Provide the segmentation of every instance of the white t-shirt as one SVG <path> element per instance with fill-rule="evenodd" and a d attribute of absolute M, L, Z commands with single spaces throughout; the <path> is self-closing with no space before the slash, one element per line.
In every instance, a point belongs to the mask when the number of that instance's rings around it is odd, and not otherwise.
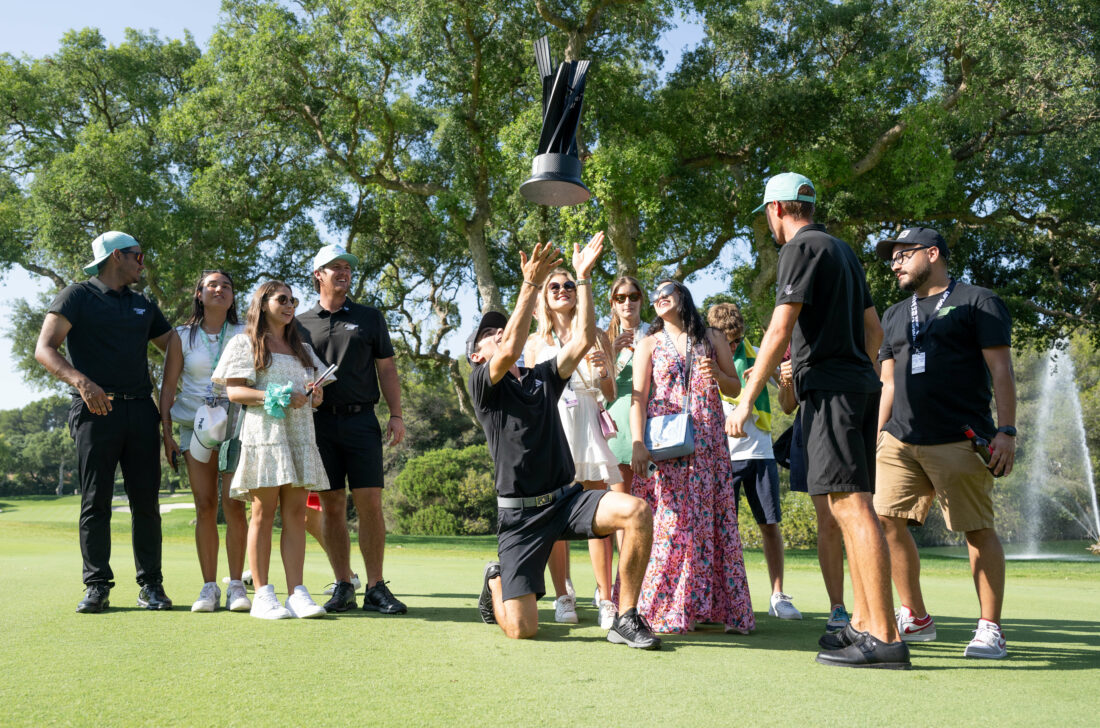
<path fill-rule="evenodd" d="M 770 433 L 759 429 L 755 424 L 755 417 L 750 417 L 745 425 L 746 438 L 728 438 L 731 460 L 735 461 L 759 459 L 773 459 L 774 455 Z M 722 401 L 723 413 L 727 418 L 734 410 L 734 406 L 724 400 Z"/>
<path fill-rule="evenodd" d="M 224 330 L 224 335 L 207 333 L 198 328 L 195 332 L 193 347 L 190 327 L 180 326 L 175 329 L 181 341 L 183 358 L 183 367 L 180 380 L 180 390 L 170 411 L 173 421 L 187 425 L 193 422 L 197 408 L 210 396 L 224 396 L 224 387 L 211 383 L 211 377 L 217 358 L 231 339 L 236 335 L 244 332 L 245 328 L 243 324 L 228 324 Z"/>

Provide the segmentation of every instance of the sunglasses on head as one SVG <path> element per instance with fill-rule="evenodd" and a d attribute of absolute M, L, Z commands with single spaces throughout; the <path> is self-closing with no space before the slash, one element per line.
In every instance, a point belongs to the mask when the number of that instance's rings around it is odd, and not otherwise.
<path fill-rule="evenodd" d="M 651 301 L 656 302 L 662 298 L 671 297 L 677 290 L 674 284 L 669 283 L 664 285 L 655 292 Z"/>
<path fill-rule="evenodd" d="M 128 249 L 120 249 L 119 252 L 125 255 L 132 255 L 135 259 L 138 264 L 143 264 L 145 253 L 141 251 L 135 251 Z"/>
<path fill-rule="evenodd" d="M 632 302 L 637 302 L 641 299 L 641 295 L 637 292 L 633 292 L 629 293 L 623 293 L 615 294 L 611 297 L 614 303 L 621 304 L 628 300 Z"/>
<path fill-rule="evenodd" d="M 279 294 L 272 297 L 279 305 L 287 305 L 287 303 L 296 308 L 300 301 L 295 297 L 284 294 Z"/>
<path fill-rule="evenodd" d="M 550 293 L 558 293 L 560 289 L 569 292 L 575 291 L 576 287 L 575 282 L 567 280 L 559 284 L 558 282 L 552 282 L 547 285 L 547 288 Z"/>

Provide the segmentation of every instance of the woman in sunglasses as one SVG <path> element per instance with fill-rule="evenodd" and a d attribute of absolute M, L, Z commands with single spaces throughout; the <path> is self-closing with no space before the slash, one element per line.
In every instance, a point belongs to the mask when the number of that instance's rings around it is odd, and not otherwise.
<path fill-rule="evenodd" d="M 737 519 L 737 504 L 730 484 L 731 465 L 720 395 L 738 396 L 741 387 L 728 345 L 721 333 L 706 327 L 686 286 L 667 279 L 659 284 L 652 300 L 657 317 L 645 338 L 635 345 L 631 421 L 633 494 L 647 500 L 654 513 L 653 548 L 643 583 L 638 609 L 658 633 L 690 632 L 699 623 L 713 622 L 723 624 L 727 632 L 749 633 L 755 626 L 744 566 Z M 643 441 L 647 417 L 682 413 L 686 394 L 694 432 L 694 451 L 689 455 L 657 461 L 655 472 L 650 473 L 651 456 Z M 689 368 L 687 351 L 693 352 Z"/>
<path fill-rule="evenodd" d="M 228 402 L 224 387 L 213 383 L 210 378 L 229 341 L 245 329 L 238 321 L 232 279 L 226 271 L 206 270 L 199 276 L 193 295 L 193 310 L 189 319 L 175 330 L 169 341 L 165 357 L 164 376 L 160 399 L 165 456 L 175 469 L 182 451 L 196 510 L 195 540 L 204 584 L 192 608 L 192 612 L 212 612 L 219 606 L 221 591 L 216 581 L 219 538 L 217 523 L 218 500 L 220 491 L 226 522 L 226 552 L 230 577 L 225 606 L 232 611 L 247 611 L 252 607 L 241 578 L 246 547 L 247 522 L 244 504 L 229 496 L 230 475 L 218 476 L 218 454 L 206 448 L 194 436 L 193 426 L 197 409 L 204 404 L 227 408 Z M 179 425 L 179 445 L 173 437 L 172 422 Z"/>
<path fill-rule="evenodd" d="M 315 602 L 302 584 L 305 552 L 305 515 L 307 491 L 327 488 L 327 478 L 316 446 L 312 412 L 307 405 L 318 406 L 322 399 L 321 388 L 312 386 L 312 381 L 325 368 L 309 346 L 302 341 L 293 317 L 298 303 L 289 286 L 278 280 L 263 283 L 253 296 L 246 318 L 246 333 L 231 339 L 212 376 L 214 382 L 225 386 L 230 400 L 247 406 L 242 418 L 240 459 L 231 484 L 230 496 L 251 501 L 251 518 L 248 531 L 248 557 L 255 589 L 251 616 L 265 619 L 322 617 L 326 611 Z M 288 592 L 284 608 L 268 580 L 275 510 L 278 505 L 282 518 L 281 551 Z"/>
<path fill-rule="evenodd" d="M 610 342 L 604 332 L 597 330 L 597 343 L 577 367 L 558 403 L 559 414 L 574 461 L 577 479 L 586 490 L 603 489 L 622 481 L 617 460 L 609 448 L 600 424 L 600 398 L 612 403 L 616 398 L 615 381 L 611 373 Z M 579 333 L 578 329 L 582 322 L 575 316 L 577 303 L 576 281 L 568 271 L 559 269 L 551 273 L 543 287 L 536 310 L 537 330 L 528 342 L 524 355 L 524 362 L 540 363 L 557 356 L 562 346 Z M 589 539 L 589 549 L 599 595 L 599 620 L 602 628 L 610 629 L 615 617 L 615 608 L 610 600 L 612 552 L 610 539 Z M 568 550 L 565 541 L 555 544 L 549 564 L 557 596 L 555 603 L 555 618 L 557 622 L 576 623 L 575 594 L 569 589 L 566 581 L 569 573 Z"/>

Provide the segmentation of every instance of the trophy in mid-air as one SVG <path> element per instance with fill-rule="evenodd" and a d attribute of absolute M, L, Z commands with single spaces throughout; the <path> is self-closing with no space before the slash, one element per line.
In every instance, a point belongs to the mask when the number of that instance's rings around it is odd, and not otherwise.
<path fill-rule="evenodd" d="M 545 36 L 534 42 L 536 62 L 542 82 L 542 128 L 536 156 L 532 165 L 532 176 L 520 186 L 520 192 L 528 200 L 540 205 L 565 206 L 580 204 L 588 200 L 592 194 L 580 180 L 581 164 L 578 155 L 576 135 L 581 116 L 584 89 L 589 60 L 562 62 L 554 72 L 548 40 Z"/>

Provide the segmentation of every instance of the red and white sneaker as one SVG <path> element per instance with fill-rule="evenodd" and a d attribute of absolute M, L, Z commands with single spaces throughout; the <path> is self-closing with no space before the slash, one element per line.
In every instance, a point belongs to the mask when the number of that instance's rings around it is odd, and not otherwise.
<path fill-rule="evenodd" d="M 922 618 L 917 619 L 909 608 L 903 605 L 895 613 L 897 625 L 901 640 L 907 642 L 921 642 L 934 641 L 936 637 L 936 629 L 934 621 L 929 613 Z"/>
<path fill-rule="evenodd" d="M 1007 656 L 1006 640 L 1001 631 L 1000 626 L 993 622 L 980 618 L 974 637 L 965 649 L 964 656 L 997 659 L 1003 658 Z"/>

